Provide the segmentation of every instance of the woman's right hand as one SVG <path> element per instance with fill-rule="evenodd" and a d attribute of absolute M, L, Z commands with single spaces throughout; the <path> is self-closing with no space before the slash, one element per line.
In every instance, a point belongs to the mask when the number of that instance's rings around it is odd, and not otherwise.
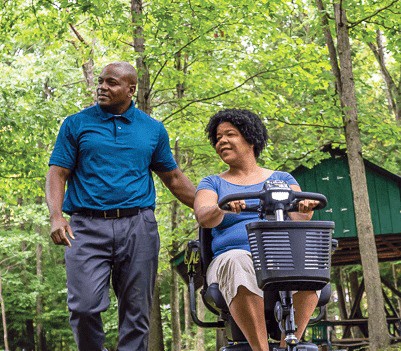
<path fill-rule="evenodd" d="M 225 212 L 234 212 L 238 214 L 244 209 L 246 208 L 246 204 L 244 200 L 236 200 L 228 202 L 228 204 L 231 210 Z"/>

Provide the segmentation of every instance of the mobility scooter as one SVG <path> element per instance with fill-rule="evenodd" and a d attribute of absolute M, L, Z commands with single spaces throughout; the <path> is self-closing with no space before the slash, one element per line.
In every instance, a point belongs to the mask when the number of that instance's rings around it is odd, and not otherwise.
<path fill-rule="evenodd" d="M 331 293 L 330 284 L 331 254 L 336 246 L 336 240 L 332 239 L 332 232 L 334 228 L 334 221 L 291 221 L 288 216 L 289 212 L 298 210 L 298 203 L 305 199 L 319 200 L 319 205 L 313 210 L 320 210 L 326 206 L 327 201 L 324 195 L 315 193 L 294 191 L 283 181 L 266 181 L 260 192 L 231 194 L 218 201 L 221 209 L 228 209 L 228 202 L 238 200 L 257 199 L 255 206 L 247 206 L 246 211 L 258 212 L 259 220 L 246 225 L 250 247 L 258 285 L 264 292 L 266 325 L 271 341 L 270 350 L 307 351 L 318 351 L 317 345 L 307 342 L 302 342 L 296 338 L 295 311 L 292 297 L 293 291 L 312 290 L 321 290 L 318 305 L 320 312 L 310 323 L 315 323 L 322 318 L 325 304 L 329 301 Z M 200 327 L 225 329 L 227 344 L 219 351 L 251 351 L 249 344 L 230 314 L 228 307 L 219 290 L 218 284 L 206 285 L 206 271 L 213 257 L 211 246 L 211 229 L 199 228 L 199 240 L 189 241 L 185 254 L 185 261 L 188 271 L 191 315 L 195 323 Z M 201 285 L 202 299 L 207 308 L 219 317 L 217 322 L 205 322 L 198 319 L 196 308 L 196 289 Z M 286 344 L 285 348 L 278 347 L 282 334 Z"/>

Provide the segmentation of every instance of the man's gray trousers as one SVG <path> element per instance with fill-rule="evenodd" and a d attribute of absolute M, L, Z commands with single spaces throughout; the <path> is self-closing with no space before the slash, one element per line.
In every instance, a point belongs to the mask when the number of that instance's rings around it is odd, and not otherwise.
<path fill-rule="evenodd" d="M 118 300 L 119 328 L 118 351 L 147 351 L 150 312 L 152 297 L 157 270 L 158 257 L 160 242 L 157 226 L 153 211 L 149 209 L 143 209 L 135 216 L 112 219 L 96 218 L 76 214 L 72 215 L 70 223 L 76 240 L 71 240 L 72 247 L 66 249 L 65 255 L 67 275 L 68 305 L 70 312 L 70 322 L 79 351 L 102 351 L 105 338 L 100 314 L 107 309 L 110 303 L 109 297 L 110 277 Z"/>

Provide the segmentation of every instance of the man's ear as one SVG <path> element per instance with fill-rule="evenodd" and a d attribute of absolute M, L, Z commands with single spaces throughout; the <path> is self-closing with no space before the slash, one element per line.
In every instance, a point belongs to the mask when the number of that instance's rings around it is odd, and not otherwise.
<path fill-rule="evenodd" d="M 136 86 L 135 84 L 131 84 L 130 86 L 130 90 L 129 95 L 131 97 L 133 96 L 136 90 Z"/>

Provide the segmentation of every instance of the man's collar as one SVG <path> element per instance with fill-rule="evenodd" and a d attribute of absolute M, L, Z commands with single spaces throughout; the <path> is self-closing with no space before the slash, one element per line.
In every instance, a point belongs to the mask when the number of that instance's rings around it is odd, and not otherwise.
<path fill-rule="evenodd" d="M 133 102 L 132 101 L 128 109 L 123 113 L 119 115 L 112 114 L 105 111 L 97 104 L 95 105 L 98 114 L 102 120 L 108 120 L 116 117 L 123 118 L 129 123 L 133 121 L 135 113 L 135 106 Z"/>

